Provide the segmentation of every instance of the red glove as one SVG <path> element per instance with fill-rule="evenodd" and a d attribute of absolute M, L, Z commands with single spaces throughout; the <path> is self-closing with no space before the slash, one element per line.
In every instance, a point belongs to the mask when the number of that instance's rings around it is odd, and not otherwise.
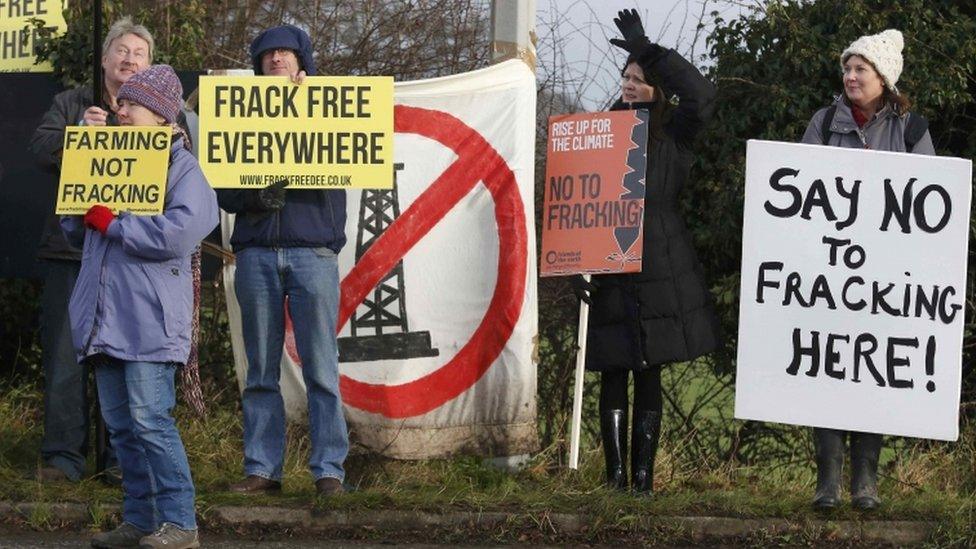
<path fill-rule="evenodd" d="M 84 223 L 86 227 L 96 230 L 104 235 L 108 229 L 109 225 L 114 221 L 116 217 L 108 207 L 98 204 L 91 206 L 84 216 Z"/>

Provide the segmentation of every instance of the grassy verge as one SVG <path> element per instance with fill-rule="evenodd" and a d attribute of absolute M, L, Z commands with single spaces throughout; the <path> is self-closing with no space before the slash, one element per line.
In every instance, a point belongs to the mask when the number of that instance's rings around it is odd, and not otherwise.
<path fill-rule="evenodd" d="M 556 513 L 581 513 L 593 518 L 592 536 L 598 539 L 609 532 L 625 532 L 647 516 L 699 515 L 741 517 L 776 517 L 797 520 L 824 518 L 808 507 L 815 477 L 812 464 L 807 456 L 746 466 L 723 463 L 698 464 L 688 461 L 679 441 L 668 439 L 660 452 L 655 497 L 639 498 L 602 487 L 602 454 L 596 447 L 584 452 L 580 471 L 570 471 L 558 465 L 562 449 L 554 446 L 538 453 L 524 470 L 512 474 L 485 465 L 478 459 L 469 457 L 411 462 L 389 461 L 355 448 L 347 463 L 347 482 L 355 490 L 328 502 L 329 509 L 394 509 L 437 512 L 454 511 L 504 511 L 527 517 Z M 898 520 L 928 520 L 938 524 L 936 544 L 976 545 L 976 516 L 972 491 L 974 483 L 972 431 L 967 429 L 962 442 L 953 445 L 935 444 L 904 447 L 882 465 L 883 508 L 872 518 Z M 212 408 L 206 421 L 190 417 L 182 406 L 178 409 L 179 422 L 188 451 L 198 493 L 198 507 L 204 515 L 216 505 L 274 505 L 323 509 L 324 503 L 315 501 L 313 483 L 305 467 L 309 444 L 303 427 L 290 426 L 283 495 L 250 497 L 229 494 L 223 488 L 241 476 L 241 417 L 235 404 L 226 402 Z M 41 394 L 24 387 L 0 391 L 0 499 L 13 501 L 105 503 L 119 503 L 121 492 L 89 478 L 79 483 L 41 484 L 27 477 L 37 464 L 41 430 Z M 833 520 L 858 520 L 861 515 L 846 507 L 827 516 Z M 92 515 L 92 523 L 97 526 L 106 518 Z M 752 541 L 763 545 L 773 540 L 765 539 Z"/>

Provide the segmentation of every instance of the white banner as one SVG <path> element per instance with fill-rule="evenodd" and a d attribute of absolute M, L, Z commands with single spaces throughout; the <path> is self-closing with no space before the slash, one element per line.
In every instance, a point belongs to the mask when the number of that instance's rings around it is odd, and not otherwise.
<path fill-rule="evenodd" d="M 513 60 L 471 73 L 395 85 L 395 133 L 396 195 L 389 191 L 348 191 L 348 243 L 339 256 L 342 290 L 339 337 L 341 388 L 353 441 L 393 458 L 422 459 L 462 452 L 487 456 L 517 455 L 537 450 L 535 341 L 537 328 L 534 204 L 535 77 L 522 61 Z M 304 420 L 305 394 L 289 325 L 281 384 L 290 418 Z M 224 270 L 238 379 L 242 387 L 247 365 L 240 332 L 240 313 L 233 295 L 233 265 Z"/>
<path fill-rule="evenodd" d="M 971 161 L 961 159 L 749 140 L 747 155 L 735 418 L 946 440 L 957 440 L 971 192 Z"/>

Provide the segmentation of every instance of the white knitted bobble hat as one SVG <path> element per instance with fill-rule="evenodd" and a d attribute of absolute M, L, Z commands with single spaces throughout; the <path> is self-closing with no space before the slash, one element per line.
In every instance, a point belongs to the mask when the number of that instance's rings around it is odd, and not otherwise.
<path fill-rule="evenodd" d="M 897 93 L 896 85 L 903 68 L 903 61 L 902 52 L 904 45 L 904 38 L 900 31 L 893 29 L 888 29 L 878 34 L 863 36 L 854 41 L 841 55 L 841 65 L 851 56 L 856 55 L 861 56 L 870 62 L 882 77 L 888 88 Z"/>

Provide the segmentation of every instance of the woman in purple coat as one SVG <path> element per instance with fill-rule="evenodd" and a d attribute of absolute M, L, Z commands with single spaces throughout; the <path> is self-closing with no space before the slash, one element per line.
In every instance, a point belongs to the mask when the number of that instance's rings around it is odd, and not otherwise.
<path fill-rule="evenodd" d="M 62 226 L 69 239 L 83 249 L 81 269 L 69 306 L 73 341 L 80 361 L 87 361 L 95 369 L 100 406 L 123 473 L 123 523 L 114 530 L 94 536 L 94 547 L 132 546 L 178 548 L 199 547 L 194 510 L 194 489 L 184 447 L 171 412 L 175 402 L 174 373 L 189 358 L 192 302 L 191 255 L 202 240 L 219 222 L 216 198 L 189 149 L 189 140 L 176 123 L 182 102 L 182 87 L 171 67 L 157 64 L 134 76 L 118 90 L 119 120 L 122 125 L 167 126 L 174 128 L 163 213 L 151 216 L 115 215 L 105 206 L 95 205 L 83 216 L 62 217 Z"/>

